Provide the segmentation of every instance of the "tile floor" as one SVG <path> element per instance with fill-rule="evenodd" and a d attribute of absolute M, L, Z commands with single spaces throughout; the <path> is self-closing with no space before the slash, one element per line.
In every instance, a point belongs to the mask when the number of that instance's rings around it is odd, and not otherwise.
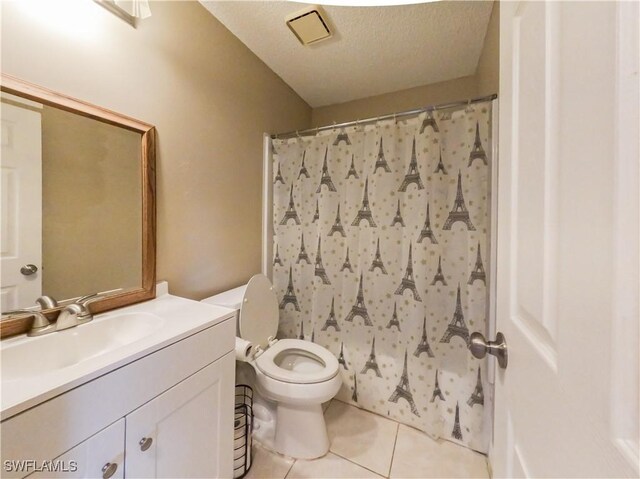
<path fill-rule="evenodd" d="M 254 448 L 254 463 L 246 479 L 332 479 L 387 478 L 398 479 L 421 478 L 462 478 L 489 479 L 485 456 L 447 441 L 434 440 L 417 430 L 352 406 L 335 399 L 325 406 L 325 414 L 331 446 L 329 454 L 317 460 L 294 460 L 269 451 L 256 444 Z"/>

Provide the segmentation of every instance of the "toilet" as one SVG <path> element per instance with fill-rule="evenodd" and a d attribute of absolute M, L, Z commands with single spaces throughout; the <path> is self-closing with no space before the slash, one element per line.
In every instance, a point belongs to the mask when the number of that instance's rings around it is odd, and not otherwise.
<path fill-rule="evenodd" d="M 342 382 L 339 372 L 339 364 L 334 355 L 325 348 L 312 342 L 296 339 L 275 339 L 278 330 L 279 312 L 277 299 L 273 285 L 265 275 L 259 274 L 252 277 L 248 284 L 201 301 L 236 310 L 236 335 L 253 344 L 247 361 L 253 368 L 256 376 L 255 385 L 259 394 L 276 404 L 275 432 L 273 446 L 276 451 L 284 455 L 301 459 L 311 459 L 323 456 L 329 451 L 329 442 L 321 404 L 331 399 L 337 394 Z"/>

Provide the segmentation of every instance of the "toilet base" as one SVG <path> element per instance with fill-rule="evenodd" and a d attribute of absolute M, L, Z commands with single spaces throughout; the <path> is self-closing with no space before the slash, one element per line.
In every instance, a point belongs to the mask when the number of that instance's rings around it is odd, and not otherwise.
<path fill-rule="evenodd" d="M 321 404 L 300 405 L 277 403 L 277 414 L 275 440 L 275 450 L 284 455 L 301 459 L 312 459 L 324 456 L 329 451 L 329 439 Z"/>

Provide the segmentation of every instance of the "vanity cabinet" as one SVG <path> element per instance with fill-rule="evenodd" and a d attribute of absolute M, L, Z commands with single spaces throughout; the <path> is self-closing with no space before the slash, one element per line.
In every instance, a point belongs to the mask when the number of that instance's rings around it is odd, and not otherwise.
<path fill-rule="evenodd" d="M 133 478 L 177 477 L 205 478 L 230 477 L 233 455 L 227 446 L 229 438 L 233 436 L 233 414 L 229 414 L 228 396 L 223 393 L 234 389 L 234 371 L 235 359 L 233 355 L 228 354 L 125 417 L 126 423 L 126 476 Z"/>
<path fill-rule="evenodd" d="M 152 353 L 124 365 L 2 422 L 2 462 L 31 461 L 37 468 L 48 467 L 38 473 L 34 466 L 21 470 L 3 468 L 2 477 L 57 478 L 141 478 L 170 477 L 227 478 L 233 476 L 233 431 L 235 364 L 234 352 L 235 322 L 232 314 L 217 324 L 175 341 Z"/>
<path fill-rule="evenodd" d="M 29 478 L 47 479 L 62 478 L 84 479 L 104 477 L 113 479 L 134 478 L 212 478 L 227 477 L 228 471 L 232 470 L 232 455 L 228 449 L 228 439 L 233 436 L 232 414 L 220 414 L 229 410 L 226 391 L 233 390 L 235 357 L 228 354 L 180 383 L 52 461 L 51 469 L 31 474 Z"/>

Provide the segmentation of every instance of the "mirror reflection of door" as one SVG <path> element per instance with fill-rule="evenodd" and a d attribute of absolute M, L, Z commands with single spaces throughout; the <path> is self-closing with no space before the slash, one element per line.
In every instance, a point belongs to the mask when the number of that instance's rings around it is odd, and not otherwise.
<path fill-rule="evenodd" d="M 1 277 L 0 300 L 0 307 L 2 311 L 33 306 L 36 298 L 42 295 L 42 161 L 41 104 L 2 93 L 1 153 L 0 221 L 1 225 L 0 238 Z"/>

